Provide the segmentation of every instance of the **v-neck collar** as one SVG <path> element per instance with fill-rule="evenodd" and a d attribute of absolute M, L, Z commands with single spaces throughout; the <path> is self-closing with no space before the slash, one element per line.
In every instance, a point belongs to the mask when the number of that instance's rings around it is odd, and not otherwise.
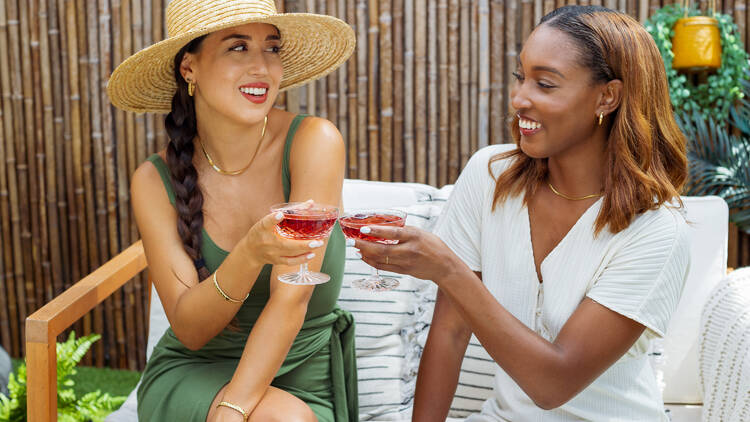
<path fill-rule="evenodd" d="M 537 283 L 541 285 L 544 281 L 543 273 L 545 264 L 567 240 L 583 223 L 582 222 L 589 217 L 589 214 L 600 207 L 603 197 L 601 197 L 589 206 L 576 221 L 564 236 L 542 260 L 539 267 L 539 271 L 543 274 L 538 274 L 536 270 L 535 260 L 531 232 L 530 217 L 529 210 L 527 205 L 522 205 L 526 225 L 527 243 L 530 253 L 530 257 L 531 271 Z"/>

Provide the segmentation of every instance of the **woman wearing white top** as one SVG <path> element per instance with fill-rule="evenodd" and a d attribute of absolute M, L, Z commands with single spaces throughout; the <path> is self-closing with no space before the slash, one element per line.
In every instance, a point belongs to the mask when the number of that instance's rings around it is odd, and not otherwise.
<path fill-rule="evenodd" d="M 411 228 L 363 228 L 376 236 L 401 240 L 397 246 L 357 241 L 364 260 L 372 266 L 435 281 L 439 288 L 432 325 L 420 365 L 413 416 L 414 422 L 445 420 L 457 384 L 460 366 L 472 332 L 498 364 L 493 395 L 469 421 L 665 421 L 660 393 L 645 352 L 650 338 L 662 336 L 677 304 L 690 263 L 685 221 L 679 210 L 679 194 L 688 173 L 684 139 L 673 118 L 664 66 L 653 40 L 640 24 L 626 15 L 599 7 L 569 6 L 548 14 L 526 41 L 519 60 L 511 102 L 516 111 L 511 129 L 518 148 L 502 154 L 496 145 L 477 151 L 461 174 L 434 235 Z"/>

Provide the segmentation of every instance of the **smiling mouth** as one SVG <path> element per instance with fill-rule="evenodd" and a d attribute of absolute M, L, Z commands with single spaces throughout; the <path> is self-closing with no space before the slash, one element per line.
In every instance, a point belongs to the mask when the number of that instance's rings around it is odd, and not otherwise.
<path fill-rule="evenodd" d="M 242 87 L 244 88 L 240 88 L 240 92 L 250 95 L 260 97 L 262 97 L 266 95 L 268 90 L 267 88 L 253 87 Z"/>
<path fill-rule="evenodd" d="M 523 118 L 519 118 L 519 127 L 527 131 L 534 131 L 541 128 L 542 127 L 541 123 Z"/>

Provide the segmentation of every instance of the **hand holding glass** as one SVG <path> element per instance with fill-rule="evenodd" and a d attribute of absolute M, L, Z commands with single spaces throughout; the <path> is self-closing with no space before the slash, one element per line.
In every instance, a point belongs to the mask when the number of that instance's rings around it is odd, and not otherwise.
<path fill-rule="evenodd" d="M 276 227 L 277 233 L 282 237 L 299 240 L 322 240 L 329 236 L 338 217 L 338 208 L 333 206 L 317 204 L 313 202 L 292 202 L 275 205 L 271 208 L 271 212 L 283 212 L 283 217 Z M 278 277 L 281 282 L 297 285 L 313 285 L 325 283 L 330 280 L 330 276 L 323 273 L 309 271 L 307 263 L 302 263 L 298 272 L 282 274 Z"/>
<path fill-rule="evenodd" d="M 344 235 L 350 238 L 392 245 L 397 244 L 398 240 L 385 239 L 362 233 L 360 229 L 366 226 L 382 226 L 403 227 L 405 223 L 406 213 L 398 210 L 382 209 L 365 209 L 351 211 L 346 213 L 341 217 L 340 222 Z M 399 281 L 392 277 L 382 277 L 377 269 L 372 267 L 370 277 L 355 280 L 351 283 L 354 287 L 365 290 L 378 291 L 385 291 L 394 289 L 399 285 Z"/>

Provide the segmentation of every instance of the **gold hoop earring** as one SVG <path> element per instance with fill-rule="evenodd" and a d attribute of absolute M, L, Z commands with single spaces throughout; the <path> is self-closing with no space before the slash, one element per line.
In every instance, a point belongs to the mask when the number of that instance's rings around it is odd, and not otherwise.
<path fill-rule="evenodd" d="M 191 81 L 189 81 L 188 84 L 188 95 L 192 97 L 194 96 L 195 86 L 195 84 Z"/>
<path fill-rule="evenodd" d="M 598 125 L 600 126 L 602 125 L 603 117 L 603 112 L 600 112 L 598 119 Z"/>

